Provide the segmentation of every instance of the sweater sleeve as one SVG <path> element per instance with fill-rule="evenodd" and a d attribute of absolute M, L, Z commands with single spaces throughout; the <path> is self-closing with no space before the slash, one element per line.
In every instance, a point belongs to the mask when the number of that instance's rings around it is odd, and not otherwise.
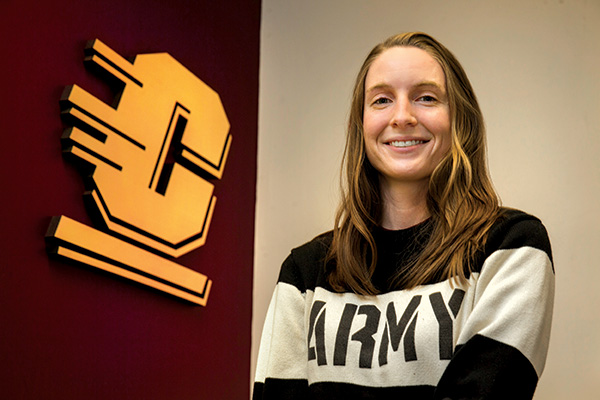
<path fill-rule="evenodd" d="M 254 385 L 253 400 L 284 399 L 303 399 L 307 398 L 308 385 L 307 380 L 307 354 L 305 322 L 305 300 L 306 292 L 299 289 L 298 285 L 293 284 L 295 266 L 291 255 L 283 264 L 279 280 L 274 291 L 267 313 L 260 344 L 255 381 Z"/>
<path fill-rule="evenodd" d="M 548 237 L 544 227 L 537 219 L 531 217 L 510 223 L 491 239 L 495 248 L 489 252 L 474 283 L 475 287 L 470 301 L 472 309 L 465 318 L 463 328 L 460 333 L 454 355 L 436 387 L 434 400 L 501 399 L 519 400 L 532 398 L 539 378 L 544 367 L 549 342 L 554 295 L 554 273 Z"/>

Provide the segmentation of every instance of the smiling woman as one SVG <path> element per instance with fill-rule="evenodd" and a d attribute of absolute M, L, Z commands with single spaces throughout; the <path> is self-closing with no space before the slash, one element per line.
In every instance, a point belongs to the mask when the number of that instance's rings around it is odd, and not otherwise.
<path fill-rule="evenodd" d="M 264 327 L 257 367 L 254 399 L 306 399 L 384 398 L 437 399 L 531 399 L 546 361 L 554 294 L 554 274 L 550 245 L 545 228 L 537 218 L 520 211 L 500 207 L 487 172 L 483 121 L 477 100 L 465 73 L 451 52 L 433 38 L 422 33 L 409 33 L 391 37 L 373 49 L 358 74 L 352 101 L 344 159 L 345 185 L 333 230 L 293 250 L 283 264 Z"/>

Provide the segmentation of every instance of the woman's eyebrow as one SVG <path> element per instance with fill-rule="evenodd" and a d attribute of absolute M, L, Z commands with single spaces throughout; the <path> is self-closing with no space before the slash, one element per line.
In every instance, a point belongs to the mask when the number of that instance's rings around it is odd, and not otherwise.
<path fill-rule="evenodd" d="M 445 88 L 438 83 L 439 82 L 431 81 L 423 81 L 414 86 L 417 88 L 428 87 L 432 87 L 442 91 L 445 92 Z"/>
<path fill-rule="evenodd" d="M 418 89 L 425 88 L 429 87 L 437 89 L 445 93 L 445 88 L 436 81 L 422 81 L 413 86 Z M 380 83 L 367 88 L 365 93 L 368 94 L 375 91 L 381 90 L 385 90 L 390 89 L 392 85 L 385 83 Z"/>
<path fill-rule="evenodd" d="M 386 83 L 379 83 L 367 89 L 365 93 L 368 94 L 375 91 L 382 90 L 390 89 L 391 87 L 391 85 Z"/>

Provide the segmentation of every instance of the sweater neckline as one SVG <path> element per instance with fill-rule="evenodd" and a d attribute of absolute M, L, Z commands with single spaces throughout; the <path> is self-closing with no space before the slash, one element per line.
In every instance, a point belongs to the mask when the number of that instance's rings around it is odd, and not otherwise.
<path fill-rule="evenodd" d="M 417 224 L 407 228 L 399 229 L 388 229 L 383 227 L 379 225 L 375 226 L 374 231 L 383 235 L 397 235 L 408 234 L 420 231 L 431 225 L 432 221 L 431 216 L 423 221 Z"/>

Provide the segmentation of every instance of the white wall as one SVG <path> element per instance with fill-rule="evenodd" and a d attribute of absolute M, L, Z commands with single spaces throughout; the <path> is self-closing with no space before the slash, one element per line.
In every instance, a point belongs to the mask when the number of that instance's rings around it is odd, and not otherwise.
<path fill-rule="evenodd" d="M 600 389 L 600 270 L 600 213 L 597 209 L 600 196 L 600 0 L 506 0 L 502 1 L 446 0 L 263 0 L 261 52 L 259 138 L 253 333 L 253 371 L 264 315 L 282 262 L 292 248 L 331 228 L 337 196 L 338 174 L 351 87 L 362 60 L 373 45 L 394 33 L 413 30 L 427 31 L 452 50 L 465 67 L 480 100 L 488 128 L 490 170 L 505 205 L 520 208 L 541 217 L 550 232 L 557 275 L 557 290 L 553 333 L 547 366 L 536 393 L 536 399 L 594 399 Z"/>

